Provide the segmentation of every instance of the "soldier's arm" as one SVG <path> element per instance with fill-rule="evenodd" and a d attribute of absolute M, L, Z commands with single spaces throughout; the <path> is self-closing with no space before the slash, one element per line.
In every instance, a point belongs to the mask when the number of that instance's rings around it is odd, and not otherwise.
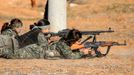
<path fill-rule="evenodd" d="M 6 30 L 4 31 L 0 34 L 7 35 L 12 36 L 12 35 L 11 31 Z"/>
<path fill-rule="evenodd" d="M 70 59 L 78 59 L 82 57 L 83 55 L 84 57 L 84 53 L 82 52 L 73 52 L 70 47 L 63 42 L 59 42 L 61 43 L 58 43 L 57 48 L 59 51 L 65 58 Z"/>
<path fill-rule="evenodd" d="M 47 46 L 48 45 L 48 41 L 44 34 L 43 33 L 39 33 L 38 36 L 38 44 L 42 46 Z"/>
<path fill-rule="evenodd" d="M 8 35 L 12 37 L 18 36 L 16 35 L 18 34 L 10 29 L 8 29 L 2 32 L 3 35 Z"/>

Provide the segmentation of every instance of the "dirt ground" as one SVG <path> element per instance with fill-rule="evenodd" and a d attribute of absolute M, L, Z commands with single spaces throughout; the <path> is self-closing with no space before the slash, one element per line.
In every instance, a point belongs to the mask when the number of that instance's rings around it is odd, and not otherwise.
<path fill-rule="evenodd" d="M 134 0 L 87 0 L 87 2 L 73 6 L 72 6 L 68 4 L 68 28 L 75 28 L 81 30 L 102 30 L 107 29 L 110 27 L 115 31 L 114 33 L 104 34 L 102 34 L 98 36 L 98 40 L 115 41 L 122 42 L 125 40 L 127 41 L 127 46 L 113 47 L 107 57 L 88 59 L 82 59 L 72 60 L 66 59 L 56 60 L 36 59 L 13 59 L 15 60 L 9 59 L 0 59 L 0 75 L 134 75 L 134 42 Z M 32 24 L 43 17 L 44 9 L 44 5 L 46 2 L 46 0 L 37 0 L 38 4 L 37 8 L 31 8 L 30 4 L 30 0 L 0 0 L 0 27 L 2 26 L 4 22 L 9 22 L 12 18 L 16 17 L 21 19 L 23 21 L 24 25 L 23 29 L 24 29 L 23 33 L 27 32 L 30 24 Z M 103 52 L 105 48 L 101 48 Z"/>

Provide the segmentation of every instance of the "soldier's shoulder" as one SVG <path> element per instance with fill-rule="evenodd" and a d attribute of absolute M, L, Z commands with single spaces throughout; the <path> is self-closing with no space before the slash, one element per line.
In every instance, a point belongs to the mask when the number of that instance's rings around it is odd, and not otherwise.
<path fill-rule="evenodd" d="M 2 30 L 2 34 L 9 34 L 13 32 L 11 29 L 7 29 L 3 31 Z"/>
<path fill-rule="evenodd" d="M 69 47 L 65 42 L 61 41 L 57 41 L 56 44 L 57 46 L 64 47 Z"/>
<path fill-rule="evenodd" d="M 43 32 L 38 32 L 38 36 L 45 36 Z"/>
<path fill-rule="evenodd" d="M 2 32 L 12 32 L 12 29 L 7 29 Z"/>

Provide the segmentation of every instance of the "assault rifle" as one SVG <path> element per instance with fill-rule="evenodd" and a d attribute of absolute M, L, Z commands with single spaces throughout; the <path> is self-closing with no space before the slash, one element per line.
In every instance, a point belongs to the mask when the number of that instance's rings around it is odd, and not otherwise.
<path fill-rule="evenodd" d="M 90 36 L 86 38 L 82 43 L 84 43 L 84 41 L 86 41 L 90 39 L 92 34 L 93 38 L 93 42 L 97 41 L 96 40 L 96 35 L 100 35 L 102 33 L 109 33 L 114 32 L 110 27 L 108 30 L 104 30 L 94 31 L 80 31 L 82 35 L 88 35 Z M 48 33 L 45 33 L 45 35 L 51 34 L 49 35 L 54 36 L 56 36 L 63 37 L 67 34 L 70 29 L 66 29 L 62 30 L 57 33 L 52 32 Z"/>
<path fill-rule="evenodd" d="M 106 53 L 102 55 L 106 56 L 109 52 L 111 48 L 111 46 L 126 46 L 127 45 L 125 40 L 124 43 L 112 42 L 103 41 L 99 41 L 97 42 L 85 42 L 84 45 L 85 48 L 90 48 L 94 50 L 95 50 L 95 53 L 97 53 L 97 49 L 100 47 L 107 47 Z M 96 49 L 94 49 L 94 48 L 95 48 Z"/>
<path fill-rule="evenodd" d="M 97 41 L 96 36 L 101 34 L 102 33 L 111 33 L 115 31 L 110 28 L 107 30 L 93 31 L 80 31 L 82 35 L 88 35 L 88 36 L 85 40 L 80 43 L 83 44 L 84 44 L 85 48 L 90 48 L 94 50 L 97 55 L 99 53 L 98 50 L 99 47 L 107 47 L 107 49 L 105 53 L 102 55 L 106 56 L 109 52 L 112 46 L 125 46 L 126 45 L 126 41 L 124 41 L 124 43 L 113 42 L 101 41 Z M 51 36 L 56 36 L 65 37 L 68 32 L 70 29 L 65 29 L 61 31 L 60 31 L 57 33 L 53 33 L 51 32 L 46 34 L 51 34 Z M 90 39 L 92 38 L 94 39 L 90 42 L 86 42 Z"/>

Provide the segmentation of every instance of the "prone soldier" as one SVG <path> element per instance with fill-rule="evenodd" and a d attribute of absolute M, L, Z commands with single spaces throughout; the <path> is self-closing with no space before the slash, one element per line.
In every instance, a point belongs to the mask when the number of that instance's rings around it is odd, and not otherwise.
<path fill-rule="evenodd" d="M 78 30 L 72 29 L 73 30 L 69 30 L 65 36 L 59 39 L 59 41 L 56 41 L 52 42 L 50 46 L 48 47 L 51 49 L 46 50 L 46 56 L 44 56 L 48 59 L 51 59 L 52 57 L 52 59 L 56 57 L 67 59 L 78 59 L 82 58 L 86 55 L 87 55 L 89 50 L 84 48 L 81 50 L 77 48 L 76 52 L 75 50 L 72 50 L 75 48 L 70 47 L 79 40 L 82 36 L 80 32 Z M 81 46 L 80 44 L 79 46 Z"/>
<path fill-rule="evenodd" d="M 44 53 L 43 51 L 47 49 L 48 43 L 48 41 L 44 35 L 44 29 L 45 31 L 48 30 L 49 26 L 50 23 L 46 20 L 42 19 L 40 20 L 39 20 L 37 24 L 34 26 L 30 32 L 30 34 L 25 33 L 28 35 L 26 36 L 19 36 L 15 37 L 13 41 L 11 42 L 13 42 L 15 47 L 17 41 L 17 43 L 21 43 L 18 48 L 3 50 L 5 49 L 0 49 L 0 56 L 6 58 L 13 58 L 17 59 L 16 58 L 20 59 L 20 58 L 22 59 L 39 58 L 43 57 Z M 15 40 L 17 39 L 17 40 L 15 43 L 14 40 Z M 21 45 L 21 44 L 25 44 L 26 45 Z M 28 42 L 30 43 L 27 43 Z"/>
<path fill-rule="evenodd" d="M 18 59 L 25 59 L 40 58 L 53 59 L 54 57 L 54 59 L 58 57 L 58 58 L 73 59 L 77 59 L 81 58 L 85 55 L 88 54 L 88 50 L 85 49 L 85 50 L 78 51 L 74 52 L 72 51 L 70 46 L 80 39 L 81 37 L 81 33 L 80 35 L 79 31 L 74 30 L 70 30 L 67 35 L 67 36 L 62 38 L 58 41 L 52 42 L 51 44 L 47 44 L 49 43 L 46 41 L 47 43 L 44 45 L 43 46 L 41 42 L 41 44 L 31 44 L 22 48 L 15 50 L 8 50 L 8 53 L 4 51 L 0 51 L 1 56 L 4 56 L 5 58 Z M 73 35 L 75 36 L 70 36 Z M 46 42 L 42 42 L 44 43 Z"/>
<path fill-rule="evenodd" d="M 92 42 L 80 44 L 79 41 L 82 37 L 82 35 L 80 31 L 75 29 L 69 30 L 68 30 L 67 34 L 65 34 L 61 39 L 60 37 L 58 41 L 50 42 L 48 42 L 48 40 L 45 36 L 43 32 L 45 28 L 45 32 L 46 31 L 48 27 L 47 27 L 50 23 L 47 21 L 43 19 L 38 22 L 38 23 L 31 27 L 31 30 L 33 33 L 27 34 L 26 38 L 25 38 L 24 39 L 21 43 L 25 44 L 27 45 L 21 46 L 23 47 L 19 49 L 7 50 L 6 51 L 2 50 L 0 51 L 0 55 L 3 57 L 8 58 L 12 58 L 17 59 L 15 58 L 22 59 L 26 59 L 37 58 L 54 59 L 60 58 L 71 59 L 77 59 L 85 57 L 87 55 L 89 55 L 89 50 L 86 48 L 92 48 L 95 52 L 98 57 L 103 56 L 106 54 L 102 54 L 98 49 L 99 46 L 102 45 L 106 45 L 107 47 L 106 43 L 107 44 L 106 42 L 101 42 L 97 43 L 96 41 L 92 43 Z M 112 43 L 109 45 L 109 42 L 108 45 L 109 46 L 113 46 L 112 45 L 113 43 Z M 114 46 L 115 45 L 119 45 L 118 43 L 114 43 Z M 28 41 L 31 40 L 30 44 L 29 42 L 28 44 L 27 42 Z M 28 40 L 27 41 L 26 40 L 27 39 Z M 34 34 L 34 37 L 33 35 Z M 35 38 L 32 38 L 33 37 Z M 28 39 L 27 38 L 30 38 Z M 23 42 L 24 40 L 24 43 Z M 106 53 L 107 55 L 107 52 Z"/>

